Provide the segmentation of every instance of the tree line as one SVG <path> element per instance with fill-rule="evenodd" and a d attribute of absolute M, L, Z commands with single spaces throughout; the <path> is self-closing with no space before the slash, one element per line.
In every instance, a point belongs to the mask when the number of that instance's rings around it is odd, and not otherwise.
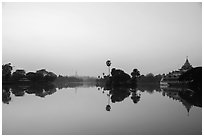
<path fill-rule="evenodd" d="M 69 76 L 65 76 L 59 75 L 58 77 L 55 73 L 45 70 L 47 69 L 42 69 L 38 70 L 35 72 L 26 72 L 26 71 L 22 69 L 18 69 L 14 72 L 12 72 L 13 70 L 13 66 L 10 64 L 12 63 L 2 64 L 2 78 L 3 84 L 11 83 L 12 84 L 22 82 L 20 83 L 31 82 L 54 82 L 56 86 L 57 85 L 65 85 L 68 83 L 72 82 L 76 83 L 83 82 L 90 82 L 94 83 L 96 82 L 96 78 L 92 77 L 81 77 Z"/>
<path fill-rule="evenodd" d="M 22 69 L 18 69 L 14 72 L 12 72 L 13 68 L 14 67 L 10 64 L 12 63 L 7 63 L 9 64 L 3 64 L 2 67 L 2 82 L 4 83 L 8 83 L 25 82 L 29 82 L 27 81 L 34 82 L 53 82 L 57 77 L 57 75 L 55 73 L 47 71 L 46 69 L 42 69 L 38 70 L 35 72 L 27 72 L 26 74 L 26 71 Z"/>
<path fill-rule="evenodd" d="M 136 86 L 138 82 L 139 83 L 146 83 L 159 84 L 160 81 L 162 77 L 162 75 L 160 74 L 154 76 L 152 73 L 150 73 L 146 75 L 141 75 L 139 70 L 136 68 L 134 68 L 130 75 L 123 71 L 124 70 L 113 68 L 110 71 L 111 61 L 107 59 L 106 64 L 108 66 L 109 74 L 107 75 L 106 76 L 104 72 L 103 75 L 104 76 L 98 76 L 98 80 L 97 81 L 98 85 L 105 84 L 106 86 L 110 85 L 115 86 L 113 85 L 118 86 L 122 85 L 125 86 Z"/>

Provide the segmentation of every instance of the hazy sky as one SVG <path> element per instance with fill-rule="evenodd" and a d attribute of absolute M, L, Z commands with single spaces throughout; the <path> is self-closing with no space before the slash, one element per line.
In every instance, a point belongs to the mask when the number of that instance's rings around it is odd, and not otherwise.
<path fill-rule="evenodd" d="M 162 73 L 166 73 L 170 71 L 178 69 L 184 64 L 187 55 L 192 66 L 201 66 L 202 62 L 202 7 L 201 3 L 134 3 L 2 3 L 2 23 L 3 27 L 2 40 L 2 63 L 6 63 L 11 62 L 15 67 L 15 69 L 22 68 L 28 71 L 34 71 L 38 69 L 45 68 L 49 71 L 53 71 L 57 74 L 68 75 L 74 75 L 76 71 L 81 75 L 97 76 L 109 72 L 105 62 L 109 58 L 112 62 L 112 67 L 120 68 L 130 74 L 134 67 L 139 69 L 142 75 L 151 72 L 155 74 Z"/>

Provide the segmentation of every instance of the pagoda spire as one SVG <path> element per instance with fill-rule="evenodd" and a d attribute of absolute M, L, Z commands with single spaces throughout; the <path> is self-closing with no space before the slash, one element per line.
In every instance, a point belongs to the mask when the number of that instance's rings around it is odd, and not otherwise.
<path fill-rule="evenodd" d="M 186 61 L 189 65 L 190 64 L 188 60 L 188 56 L 186 56 Z"/>
<path fill-rule="evenodd" d="M 188 56 L 186 56 L 186 60 L 184 64 L 181 68 L 180 70 L 185 71 L 189 70 L 189 69 L 193 68 L 191 64 L 190 64 L 188 60 Z"/>

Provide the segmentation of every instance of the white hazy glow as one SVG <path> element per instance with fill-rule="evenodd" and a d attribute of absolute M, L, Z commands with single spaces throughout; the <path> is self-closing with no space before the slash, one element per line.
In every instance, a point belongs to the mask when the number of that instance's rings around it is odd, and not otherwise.
<path fill-rule="evenodd" d="M 2 10 L 3 15 L 2 22 L 3 28 L 2 51 L 3 59 L 2 63 L 6 63 L 11 62 L 16 68 L 23 68 L 27 71 L 34 71 L 41 68 L 45 68 L 49 71 L 53 71 L 57 74 L 72 75 L 77 71 L 79 75 L 88 75 L 95 76 L 100 75 L 104 72 L 107 73 L 108 69 L 105 64 L 106 59 L 111 59 L 112 63 L 112 67 L 120 68 L 130 74 L 133 68 L 138 68 L 143 75 L 151 72 L 155 74 L 162 73 L 166 73 L 173 70 L 179 69 L 185 61 L 187 55 L 192 66 L 201 66 L 202 62 L 202 7 L 201 3 L 134 3 L 2 3 Z"/>

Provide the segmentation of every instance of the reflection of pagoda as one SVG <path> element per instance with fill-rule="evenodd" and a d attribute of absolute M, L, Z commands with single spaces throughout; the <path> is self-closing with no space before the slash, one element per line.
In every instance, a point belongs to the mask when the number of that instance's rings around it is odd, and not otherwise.
<path fill-rule="evenodd" d="M 181 99 L 181 101 L 183 105 L 183 107 L 184 105 L 187 111 L 188 115 L 189 117 L 189 114 L 190 110 L 193 105 L 189 103 L 183 99 Z"/>
<path fill-rule="evenodd" d="M 160 85 L 168 85 L 169 87 L 169 84 L 178 84 L 179 82 L 178 80 L 180 76 L 181 75 L 187 71 L 193 68 L 191 64 L 189 63 L 188 58 L 189 57 L 187 57 L 185 62 L 183 66 L 178 70 L 170 72 L 161 79 Z"/>
<path fill-rule="evenodd" d="M 186 109 L 188 114 L 187 115 L 189 116 L 190 109 L 191 109 L 193 105 L 187 101 L 185 100 L 181 97 L 180 98 L 179 92 L 182 92 L 182 88 L 176 88 L 178 89 L 174 88 L 176 89 L 170 88 L 162 88 L 162 95 L 165 96 L 165 95 L 174 100 L 181 102 L 182 104 Z"/>

